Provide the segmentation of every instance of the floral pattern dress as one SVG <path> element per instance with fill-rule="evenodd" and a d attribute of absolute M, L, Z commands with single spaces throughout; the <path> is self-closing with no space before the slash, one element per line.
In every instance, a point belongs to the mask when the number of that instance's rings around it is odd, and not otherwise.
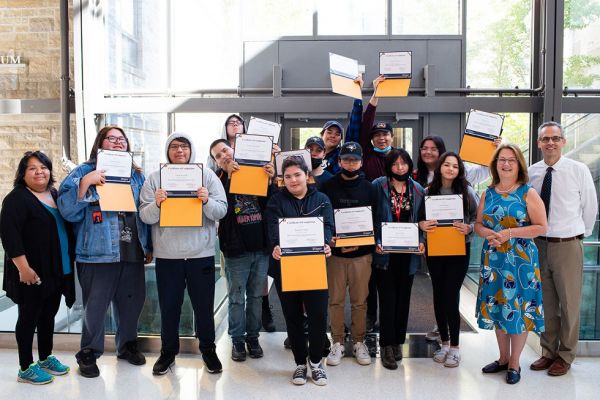
<path fill-rule="evenodd" d="M 499 329 L 508 334 L 520 334 L 527 331 L 544 332 L 544 315 L 542 299 L 542 292 L 537 248 L 533 239 L 513 238 L 497 248 L 490 247 L 487 240 L 483 243 L 476 314 L 479 327 L 483 329 Z M 526 202 L 529 185 L 522 185 L 512 192 L 505 194 L 498 194 L 492 187 L 486 190 L 482 225 L 497 232 L 507 228 L 515 228 L 529 225 Z"/>

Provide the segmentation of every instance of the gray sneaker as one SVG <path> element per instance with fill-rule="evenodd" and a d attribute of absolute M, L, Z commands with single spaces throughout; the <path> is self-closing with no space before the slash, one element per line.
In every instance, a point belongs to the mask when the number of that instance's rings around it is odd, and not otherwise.
<path fill-rule="evenodd" d="M 371 359 L 370 355 L 366 346 L 363 342 L 358 342 L 354 345 L 353 350 L 353 352 L 354 356 L 359 364 L 362 365 L 370 365 L 371 363 Z"/>
<path fill-rule="evenodd" d="M 293 384 L 298 385 L 303 385 L 306 383 L 307 379 L 307 366 L 305 365 L 297 365 L 297 366 L 293 374 L 292 381 Z"/>
<path fill-rule="evenodd" d="M 314 383 L 319 386 L 323 386 L 327 385 L 328 381 L 327 380 L 327 376 L 322 363 L 318 363 L 320 364 L 316 367 L 313 367 L 312 364 L 310 365 L 311 373 L 311 377 Z"/>
<path fill-rule="evenodd" d="M 433 329 L 425 335 L 425 339 L 428 341 L 439 341 L 440 339 L 439 329 L 437 325 L 435 325 Z"/>

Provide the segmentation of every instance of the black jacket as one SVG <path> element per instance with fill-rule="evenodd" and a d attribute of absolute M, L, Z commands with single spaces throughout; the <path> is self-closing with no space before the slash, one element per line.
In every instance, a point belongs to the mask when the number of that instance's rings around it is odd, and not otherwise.
<path fill-rule="evenodd" d="M 54 217 L 30 191 L 24 185 L 18 185 L 5 197 L 0 214 L 0 235 L 5 252 L 3 286 L 7 296 L 14 302 L 19 304 L 27 293 L 33 290 L 40 290 L 43 298 L 60 290 L 65 296 L 67 306 L 71 306 L 75 301 L 74 279 L 74 272 L 66 276 L 63 273 L 61 252 L 58 231 Z M 20 282 L 19 272 L 11 259 L 25 255 L 30 266 L 37 274 L 42 282 L 40 286 L 34 285 L 29 286 Z M 75 259 L 74 246 L 74 235 L 70 224 L 65 221 L 69 243 L 69 252 L 72 264 Z M 52 190 L 52 194 L 56 201 L 56 191 Z"/>

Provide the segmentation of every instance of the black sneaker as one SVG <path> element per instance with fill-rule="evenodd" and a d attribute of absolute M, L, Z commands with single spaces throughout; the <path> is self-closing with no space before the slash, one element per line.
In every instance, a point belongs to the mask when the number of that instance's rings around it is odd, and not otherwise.
<path fill-rule="evenodd" d="M 206 349 L 201 351 L 203 360 L 205 364 L 206 368 L 209 373 L 214 374 L 222 372 L 222 365 L 216 353 L 216 348 L 213 344 L 213 347 Z"/>
<path fill-rule="evenodd" d="M 248 351 L 249 356 L 252 358 L 260 358 L 264 356 L 263 350 L 259 343 L 258 338 L 247 338 L 246 340 L 246 344 Z"/>
<path fill-rule="evenodd" d="M 175 354 L 165 352 L 161 351 L 161 353 L 158 359 L 155 363 L 153 367 L 153 375 L 163 375 L 167 373 L 170 368 L 174 365 L 175 361 Z"/>
<path fill-rule="evenodd" d="M 240 362 L 246 360 L 247 355 L 245 347 L 244 342 L 238 342 L 233 342 L 232 347 L 232 357 L 231 355 L 232 360 Z"/>
<path fill-rule="evenodd" d="M 91 349 L 84 349 L 79 352 L 79 357 L 77 358 L 77 362 L 79 366 L 79 371 L 82 376 L 88 378 L 94 378 L 99 376 L 99 370 L 96 363 L 96 357 Z"/>
<path fill-rule="evenodd" d="M 265 331 L 268 332 L 274 332 L 276 331 L 276 327 L 274 323 L 273 317 L 270 306 L 266 307 L 262 307 L 262 325 Z"/>
<path fill-rule="evenodd" d="M 123 352 L 117 356 L 118 359 L 122 359 L 127 360 L 130 364 L 138 366 L 143 365 L 146 363 L 145 357 L 138 349 L 136 340 L 125 343 L 125 348 Z"/>
<path fill-rule="evenodd" d="M 291 349 L 291 344 L 289 338 L 290 337 L 286 337 L 286 339 L 285 339 L 283 344 L 285 349 L 291 350 L 289 349 Z"/>

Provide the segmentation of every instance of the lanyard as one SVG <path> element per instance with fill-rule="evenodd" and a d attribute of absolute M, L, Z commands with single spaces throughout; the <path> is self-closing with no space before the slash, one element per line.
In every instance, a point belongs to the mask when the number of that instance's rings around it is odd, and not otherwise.
<path fill-rule="evenodd" d="M 391 194 L 392 192 L 392 200 L 397 221 L 400 222 L 400 218 L 402 207 L 405 191 L 406 193 L 406 185 L 404 185 L 402 192 L 399 194 L 400 198 L 398 201 L 398 194 L 395 189 L 395 188 L 392 187 Z"/>

